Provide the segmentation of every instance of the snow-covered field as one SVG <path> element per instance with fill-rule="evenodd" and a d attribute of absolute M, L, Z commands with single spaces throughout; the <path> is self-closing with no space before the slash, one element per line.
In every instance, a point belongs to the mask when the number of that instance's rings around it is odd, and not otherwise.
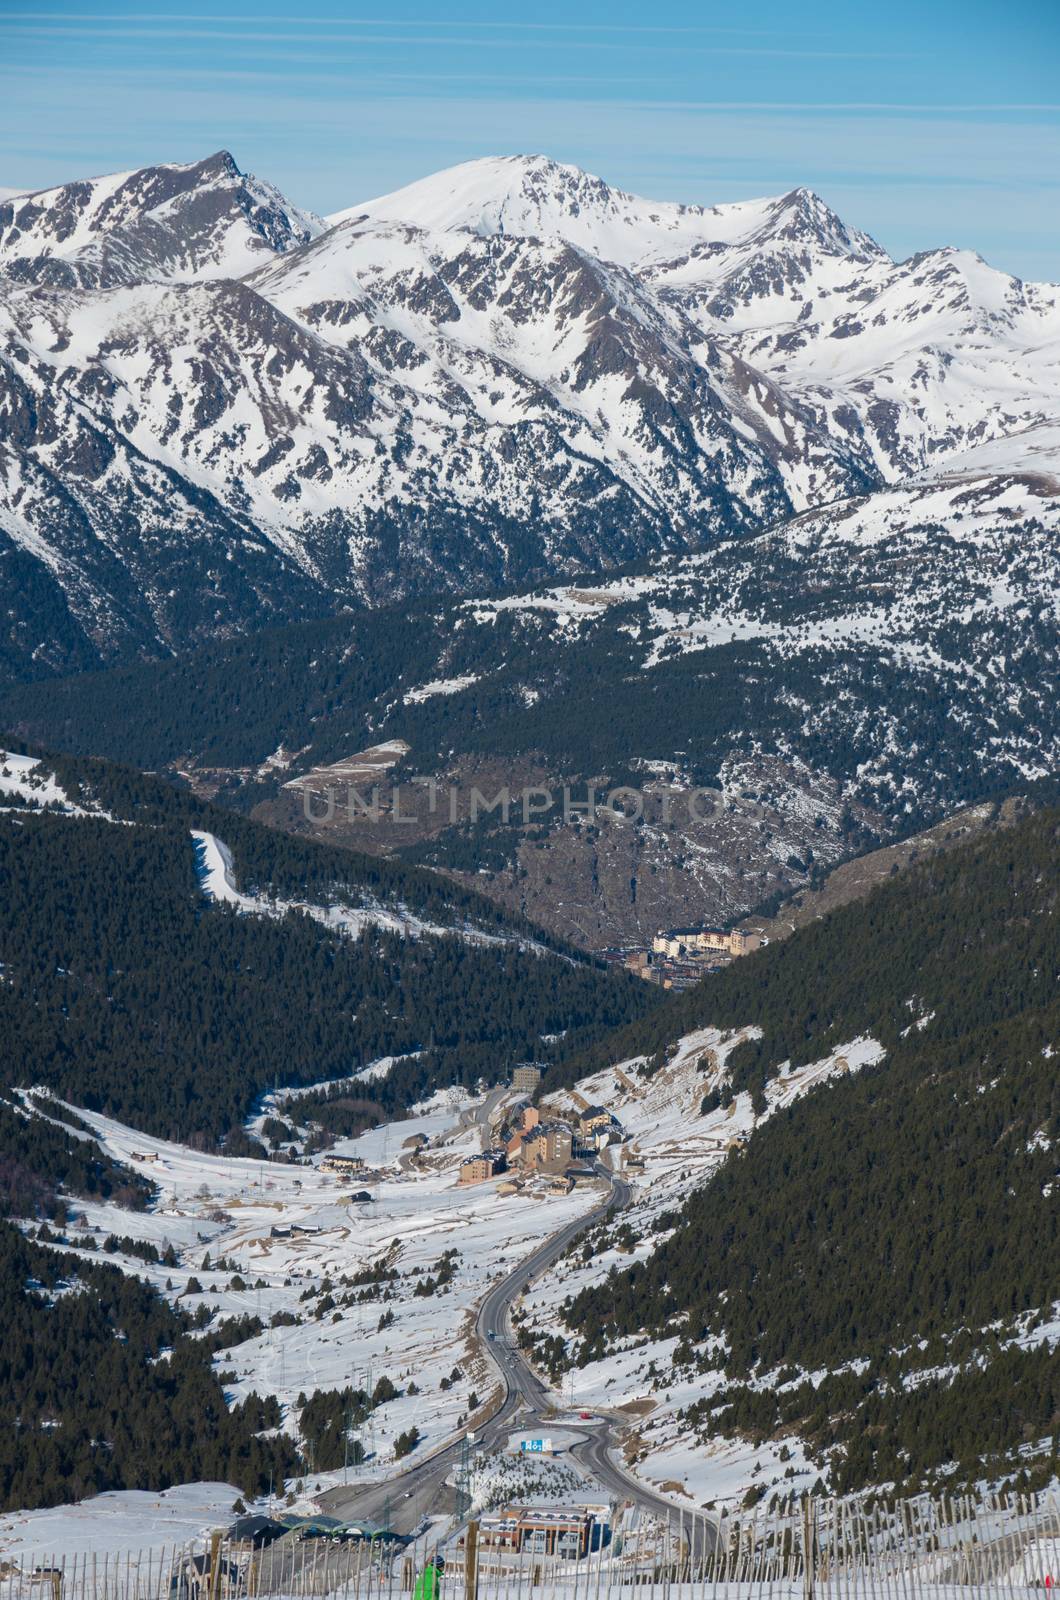
<path fill-rule="evenodd" d="M 15 798 L 31 806 L 56 808 L 66 814 L 79 817 L 94 816 L 113 821 L 106 812 L 96 809 L 87 811 L 74 803 L 62 788 L 53 772 L 49 772 L 39 759 L 0 749 L 0 795 Z"/>
<path fill-rule="evenodd" d="M 195 1483 L 176 1486 L 164 1492 L 118 1491 L 102 1494 L 81 1503 L 28 1512 L 20 1511 L 0 1514 L 0 1558 L 17 1561 L 29 1556 L 57 1561 L 89 1550 L 98 1557 L 129 1551 L 158 1552 L 193 1540 L 230 1521 L 238 1490 L 227 1484 Z"/>
<path fill-rule="evenodd" d="M 425 1454 L 452 1437 L 494 1394 L 494 1371 L 474 1338 L 474 1311 L 489 1285 L 510 1272 L 542 1239 L 599 1202 L 592 1188 L 557 1197 L 532 1188 L 502 1198 L 496 1182 L 458 1187 L 460 1159 L 483 1146 L 509 1092 L 496 1089 L 477 1099 L 454 1089 L 439 1092 L 407 1118 L 339 1143 L 332 1153 L 360 1157 L 364 1168 L 340 1180 L 310 1165 L 226 1159 L 148 1137 L 98 1114 L 80 1112 L 111 1156 L 146 1174 L 160 1187 L 155 1209 L 139 1215 L 105 1204 L 83 1203 L 67 1233 L 125 1234 L 175 1249 L 178 1265 L 146 1264 L 135 1257 L 109 1257 L 193 1310 L 204 1302 L 223 1316 L 253 1314 L 267 1325 L 261 1334 L 215 1357 L 233 1400 L 256 1390 L 279 1397 L 288 1427 L 297 1432 L 297 1396 L 318 1388 L 371 1387 L 386 1374 L 400 1394 L 377 1408 L 361 1439 L 370 1457 L 356 1477 L 367 1481 L 393 1472 L 395 1437 L 415 1425 Z M 726 1081 L 728 1055 L 753 1029 L 725 1033 L 705 1027 L 682 1038 L 659 1070 L 646 1077 L 638 1058 L 613 1066 L 550 1098 L 559 1113 L 602 1102 L 614 1109 L 627 1138 L 604 1155 L 633 1188 L 629 1207 L 595 1234 L 587 1260 L 580 1242 L 517 1305 L 516 1320 L 569 1338 L 559 1312 L 566 1298 L 653 1251 L 669 1234 L 666 1220 L 768 1116 L 837 1076 L 877 1062 L 882 1049 L 872 1038 L 857 1038 L 816 1063 L 778 1074 L 766 1087 L 766 1110 L 756 1118 L 748 1093 L 702 1116 L 703 1096 Z M 623 1338 L 606 1356 L 565 1376 L 547 1432 L 557 1440 L 557 1458 L 522 1457 L 515 1432 L 506 1449 L 479 1461 L 474 1493 L 480 1510 L 516 1498 L 544 1502 L 583 1497 L 595 1487 L 567 1450 L 582 1408 L 626 1426 L 625 1466 L 678 1504 L 736 1511 L 751 1489 L 788 1495 L 812 1489 L 820 1474 L 795 1435 L 755 1446 L 736 1440 L 698 1438 L 679 1413 L 725 1384 L 722 1374 L 674 1370 L 672 1338 Z M 166 1495 L 106 1495 L 80 1506 L 0 1518 L 0 1552 L 150 1547 L 225 1522 L 236 1492 L 222 1485 L 187 1485 Z M 306 1510 L 344 1474 L 310 1472 L 299 1487 L 298 1506 Z M 278 1312 L 295 1316 L 294 1325 L 268 1326 Z M 365 1275 L 374 1268 L 397 1274 L 372 1284 Z M 444 1279 L 425 1293 L 425 1278 Z M 454 1251 L 451 1277 L 443 1259 Z"/>
<path fill-rule="evenodd" d="M 393 1469 L 395 1438 L 415 1425 L 427 1452 L 451 1437 L 494 1393 L 495 1373 L 474 1339 L 474 1311 L 487 1288 L 571 1218 L 591 1210 L 600 1198 L 594 1187 L 546 1197 L 543 1184 L 502 1198 L 496 1181 L 461 1188 L 457 1174 L 462 1157 L 481 1149 L 506 1097 L 498 1090 L 477 1099 L 451 1088 L 436 1094 L 407 1118 L 337 1144 L 332 1153 L 361 1158 L 363 1169 L 338 1179 L 314 1165 L 225 1158 L 150 1137 L 97 1113 L 81 1112 L 110 1156 L 147 1175 L 160 1189 L 154 1210 L 138 1214 L 104 1203 L 81 1202 L 67 1234 L 127 1235 L 176 1253 L 177 1265 L 110 1257 L 192 1311 L 205 1302 L 221 1316 L 254 1315 L 266 1325 L 261 1333 L 215 1357 L 233 1401 L 254 1391 L 279 1397 L 288 1427 L 297 1432 L 297 1397 L 319 1388 L 371 1387 L 386 1374 L 400 1394 L 376 1409 L 361 1439 L 370 1457 L 358 1477 L 384 1476 Z M 710 1178 L 730 1149 L 752 1135 L 756 1122 L 748 1094 L 705 1116 L 698 1114 L 704 1094 L 724 1081 L 727 1056 L 745 1034 L 704 1029 L 684 1037 L 661 1070 L 645 1079 L 633 1061 L 609 1069 L 554 1097 L 560 1111 L 595 1102 L 613 1106 L 628 1140 L 607 1155 L 633 1185 L 632 1203 L 587 1264 L 578 1248 L 526 1296 L 518 1311 L 537 1328 L 566 1334 L 557 1312 L 565 1297 L 654 1248 L 667 1233 L 650 1231 L 654 1220 Z M 634 1471 L 691 1503 L 736 1500 L 764 1476 L 803 1489 L 818 1475 L 794 1442 L 758 1451 L 726 1442 L 705 1446 L 682 1429 L 675 1413 L 708 1391 L 713 1376 L 675 1383 L 668 1368 L 676 1339 L 622 1346 L 606 1360 L 575 1371 L 558 1404 L 623 1411 L 636 1430 Z M 856 1070 L 880 1055 L 874 1041 L 862 1039 L 818 1063 L 779 1076 L 767 1086 L 768 1114 L 843 1071 Z M 333 1474 L 312 1474 L 304 1489 L 311 1496 L 337 1481 Z M 614 1232 L 628 1224 L 637 1239 L 631 1252 L 614 1244 Z M 280 1312 L 299 1320 L 271 1327 Z M 444 1280 L 426 1293 L 425 1279 Z M 499 1464 L 501 1478 L 518 1470 Z"/>
<path fill-rule="evenodd" d="M 81 1203 L 69 1234 L 125 1235 L 176 1250 L 178 1266 L 108 1257 L 193 1311 L 203 1302 L 223 1316 L 258 1315 L 267 1325 L 263 1334 L 217 1356 L 218 1369 L 234 1374 L 227 1391 L 236 1400 L 257 1389 L 293 1408 L 299 1393 L 390 1377 L 402 1395 L 373 1412 L 366 1476 L 391 1469 L 395 1436 L 416 1425 L 428 1450 L 440 1444 L 491 1394 L 494 1379 L 472 1336 L 473 1310 L 487 1287 L 553 1231 L 599 1202 L 594 1190 L 578 1188 L 567 1196 L 545 1195 L 543 1187 L 500 1198 L 495 1181 L 458 1188 L 459 1161 L 482 1147 L 484 1129 L 474 1116 L 481 1105 L 456 1089 L 439 1092 L 414 1115 L 337 1144 L 333 1153 L 361 1157 L 364 1175 L 337 1179 L 312 1166 L 210 1156 L 137 1132 L 99 1114 L 81 1112 L 109 1153 L 157 1183 L 161 1196 L 154 1210 L 136 1214 L 109 1204 Z M 416 1292 L 450 1250 L 458 1252 L 450 1282 L 428 1294 Z M 398 1273 L 394 1281 L 354 1286 L 344 1280 L 383 1266 Z M 297 1325 L 272 1328 L 267 1324 L 281 1311 L 299 1317 Z M 370 1201 L 353 1201 L 350 1191 L 371 1193 Z"/>

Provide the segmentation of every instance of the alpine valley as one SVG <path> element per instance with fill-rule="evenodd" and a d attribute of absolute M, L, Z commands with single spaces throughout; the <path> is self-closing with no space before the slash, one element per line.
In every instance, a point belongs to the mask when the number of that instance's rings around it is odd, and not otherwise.
<path fill-rule="evenodd" d="M 543 157 L 478 160 L 323 220 L 298 209 L 223 153 L 192 166 L 155 168 L 10 199 L 0 209 L 3 665 L 6 726 L 42 743 L 161 769 L 284 828 L 306 828 L 304 792 L 343 775 L 433 778 L 465 796 L 450 811 L 407 784 L 404 829 L 330 819 L 329 837 L 462 873 L 506 906 L 589 948 L 640 940 L 664 922 L 733 919 L 810 887 L 843 857 L 933 824 L 951 809 L 1047 780 L 1057 766 L 1057 545 L 1060 532 L 1060 288 L 1009 279 L 972 254 L 943 248 L 897 264 L 809 192 L 710 208 L 647 202 Z M 467 792 L 617 784 L 644 789 L 641 826 L 509 826 L 469 814 Z M 672 800 L 694 783 L 715 788 L 719 803 L 675 827 Z"/>
<path fill-rule="evenodd" d="M 637 1509 L 585 1550 L 600 1568 L 634 1550 L 623 1583 L 681 1574 L 630 1529 L 692 1516 L 689 1552 L 745 1548 L 732 1514 L 809 1495 L 1021 1494 L 1020 1516 L 1060 1475 L 1058 860 L 1060 831 L 1060 286 L 1020 282 L 950 247 L 896 261 L 808 190 L 713 207 L 645 201 L 543 156 L 484 158 L 320 218 L 220 154 L 0 198 L 0 1289 L 0 1555 L 40 1582 L 60 1569 L 29 1563 L 33 1530 L 61 1525 L 63 1550 L 148 1546 L 185 1508 L 195 1537 L 239 1514 L 293 1510 L 299 1593 L 314 1593 L 323 1534 L 367 1538 L 376 1588 L 406 1555 L 420 1597 L 457 1516 L 532 1495 Z M 895 1594 L 1031 1597 L 1042 1541 L 1018 1522 L 978 1543 L 1009 1588 L 974 1583 L 973 1541 L 906 1587 L 902 1522 L 876 1524 Z M 666 976 L 645 948 L 666 928 L 719 951 Z M 223 1593 L 217 1541 L 162 1594 Z M 531 1461 L 518 1446 L 555 1427 L 568 1460 Z M 254 1556 L 246 1591 L 282 1595 Z M 812 1566 L 777 1595 L 814 1594 Z M 124 1543 L 98 1519 L 128 1516 Z"/>

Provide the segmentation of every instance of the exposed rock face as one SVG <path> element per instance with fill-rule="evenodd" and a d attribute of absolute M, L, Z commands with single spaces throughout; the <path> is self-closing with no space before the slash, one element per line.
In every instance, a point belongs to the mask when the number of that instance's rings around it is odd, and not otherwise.
<path fill-rule="evenodd" d="M 711 208 L 645 202 L 541 157 L 471 163 L 322 223 L 220 153 L 194 165 L 153 167 L 0 202 L 0 578 L 4 615 L 0 671 L 25 676 L 183 649 L 209 635 L 445 589 L 466 593 L 711 546 L 909 476 L 961 450 L 1003 439 L 1058 415 L 1060 380 L 1047 348 L 1060 329 L 1058 290 L 1008 279 L 965 252 L 935 251 L 899 265 L 804 189 L 777 199 Z"/>

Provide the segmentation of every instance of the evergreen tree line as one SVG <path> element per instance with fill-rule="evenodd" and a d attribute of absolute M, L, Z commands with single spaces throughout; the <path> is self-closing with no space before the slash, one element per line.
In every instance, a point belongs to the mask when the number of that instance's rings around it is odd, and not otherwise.
<path fill-rule="evenodd" d="M 0 1215 L 11 1217 L 44 1217 L 61 1222 L 66 1218 L 69 1195 L 108 1200 L 134 1210 L 144 1210 L 155 1195 L 155 1187 L 140 1174 L 132 1172 L 109 1157 L 93 1139 L 78 1138 L 38 1116 L 27 1115 L 19 1103 L 0 1099 Z"/>
<path fill-rule="evenodd" d="M 438 925 L 458 927 L 469 921 L 479 926 L 521 933 L 566 954 L 585 960 L 584 954 L 539 929 L 517 913 L 505 911 L 489 899 L 433 873 L 401 862 L 273 830 L 227 809 L 202 801 L 185 788 L 177 787 L 125 764 L 32 749 L 22 741 L 11 739 L 8 745 L 21 753 L 38 754 L 69 797 L 89 809 L 96 805 L 115 817 L 151 826 L 193 829 L 218 833 L 230 848 L 243 890 L 273 897 L 360 906 L 368 899 L 407 909 Z"/>
<path fill-rule="evenodd" d="M 501 1078 L 511 1062 L 538 1054 L 540 1036 L 570 1027 L 601 1033 L 650 1004 L 637 980 L 506 944 L 473 944 L 459 937 L 412 939 L 370 929 L 355 940 L 337 936 L 298 912 L 281 919 L 244 915 L 206 901 L 197 882 L 191 841 L 182 825 L 112 826 L 98 821 L 20 814 L 17 825 L 0 825 L 0 882 L 4 887 L 4 914 L 0 924 L 0 1033 L 15 1042 L 3 1066 L 8 1086 L 42 1083 L 76 1104 L 107 1113 L 164 1137 L 213 1143 L 240 1128 L 256 1097 L 266 1088 L 342 1078 L 379 1055 L 424 1052 L 383 1083 L 363 1088 L 386 1115 L 439 1084 Z M 282 851 L 287 840 L 247 823 Z"/>
<path fill-rule="evenodd" d="M 981 1329 L 1018 1327 L 1060 1297 L 1060 1215 L 1055 1198 L 1060 1109 L 1055 1050 L 1060 1046 L 1060 875 L 1057 870 L 1060 812 L 1050 808 L 1011 829 L 929 861 L 776 947 L 743 960 L 667 1008 L 673 1037 L 695 1026 L 757 1023 L 763 1034 L 732 1057 L 738 1085 L 754 1090 L 788 1065 L 815 1060 L 861 1034 L 878 1037 L 888 1050 L 881 1064 L 842 1077 L 774 1116 L 683 1206 L 674 1231 L 651 1256 L 576 1297 L 565 1313 L 580 1363 L 601 1355 L 614 1335 L 681 1331 L 685 1361 L 699 1361 L 711 1334 L 726 1341 L 720 1362 L 734 1387 L 717 1423 L 768 1437 L 780 1423 L 800 1423 L 821 1442 L 842 1444 L 834 1476 L 839 1487 L 968 1464 L 979 1436 L 983 1453 L 1057 1433 L 1057 1356 L 999 1349 Z M 840 1368 L 867 1359 L 867 1371 L 760 1399 L 739 1387 L 746 1379 Z M 610 1056 L 620 1060 L 632 1040 L 664 1053 L 661 1013 L 622 1033 Z M 959 1358 L 960 1373 L 941 1379 L 927 1369 Z M 968 1409 L 972 1400 L 994 1407 L 989 1422 Z"/>
<path fill-rule="evenodd" d="M 894 1484 L 910 1495 L 932 1487 L 950 1490 L 1003 1479 L 1022 1492 L 1048 1487 L 1060 1467 L 1060 1350 L 1045 1343 L 1032 1348 L 1004 1345 L 988 1335 L 969 1359 L 951 1369 L 952 1342 L 931 1341 L 941 1371 L 919 1370 L 913 1373 L 894 1355 L 778 1390 L 734 1385 L 710 1402 L 695 1402 L 683 1415 L 702 1436 L 748 1437 L 758 1445 L 796 1429 L 823 1459 L 830 1462 L 830 1487 L 839 1494 L 854 1493 L 872 1485 Z"/>
<path fill-rule="evenodd" d="M 893 1050 L 911 1023 L 931 1009 L 930 1037 L 936 1040 L 957 1038 L 971 1026 L 1047 1005 L 1053 999 L 1053 975 L 1035 964 L 1043 934 L 1041 922 L 1021 915 L 1023 903 L 1036 904 L 1056 877 L 1056 806 L 1046 806 L 1019 827 L 929 859 L 874 890 L 867 898 L 843 906 L 786 941 L 760 949 L 664 1003 L 613 1036 L 564 1051 L 549 1072 L 545 1088 L 567 1086 L 617 1060 L 643 1055 L 660 1066 L 670 1046 L 684 1034 L 710 1024 L 732 1029 L 754 1023 L 763 1034 L 728 1057 L 735 1089 L 760 1087 L 785 1059 L 798 1066 L 821 1057 L 861 1032 L 871 1032 Z M 1051 929 L 1052 906 L 1042 913 Z M 1018 985 L 1007 1000 L 1001 992 Z"/>
<path fill-rule="evenodd" d="M 608 607 L 571 638 L 547 614 L 531 608 L 497 612 L 489 626 L 468 625 L 461 604 L 450 601 L 296 625 L 208 645 L 178 662 L 150 663 L 59 681 L 18 686 L 0 698 L 0 723 L 62 748 L 100 752 L 156 768 L 188 758 L 219 766 L 255 766 L 281 744 L 319 765 L 348 754 L 366 734 L 407 739 L 419 771 L 439 770 L 453 752 L 516 756 L 534 752 L 575 783 L 652 759 L 672 760 L 676 751 L 697 781 L 712 782 L 733 748 L 779 747 L 857 788 L 862 765 L 878 758 L 879 708 L 891 723 L 894 748 L 931 754 L 913 773 L 926 810 L 976 799 L 984 791 L 982 748 L 1001 732 L 1017 729 L 1027 746 L 1049 743 L 1056 703 L 1054 640 L 1046 621 L 1021 619 L 1018 637 L 999 626 L 996 651 L 1007 659 L 1005 693 L 957 718 L 948 681 L 861 646 L 823 649 L 798 633 L 805 616 L 806 567 L 772 549 L 751 603 L 787 634 L 779 645 L 767 640 L 734 641 L 664 656 L 648 672 L 641 670 L 652 642 L 651 602 L 642 596 Z M 695 611 L 731 602 L 736 572 L 675 581 L 669 603 Z M 847 573 L 817 571 L 812 603 L 825 617 L 861 603 Z M 954 618 L 935 641 L 953 661 L 974 660 L 982 653 L 981 622 Z M 464 692 L 405 703 L 406 691 L 441 672 L 476 679 Z M 894 826 L 909 823 L 909 795 L 863 784 L 862 799 L 891 810 Z M 228 795 L 239 806 L 277 790 L 281 774 Z M 740 570 L 746 558 L 736 549 L 728 559 Z"/>
<path fill-rule="evenodd" d="M 214 1349 L 234 1336 L 223 1324 L 212 1339 L 193 1336 L 191 1319 L 167 1306 L 153 1289 L 115 1268 L 35 1244 L 7 1222 L 0 1223 L 0 1314 L 6 1334 L 0 1346 L 0 1507 L 42 1507 L 118 1488 L 162 1490 L 176 1483 L 199 1480 L 229 1482 L 256 1496 L 298 1470 L 295 1446 L 286 1434 L 261 1436 L 281 1422 L 277 1401 L 254 1396 L 230 1408 L 210 1360 Z"/>

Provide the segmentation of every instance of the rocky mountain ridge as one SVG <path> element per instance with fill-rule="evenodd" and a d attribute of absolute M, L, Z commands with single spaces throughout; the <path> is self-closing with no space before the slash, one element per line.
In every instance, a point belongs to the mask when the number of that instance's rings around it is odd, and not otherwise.
<path fill-rule="evenodd" d="M 217 635 L 445 590 L 478 593 L 710 546 L 910 476 L 966 448 L 1003 442 L 1060 412 L 1058 289 L 1011 280 L 965 253 L 940 250 L 899 265 L 805 189 L 773 200 L 708 208 L 645 202 L 539 156 L 475 162 L 323 221 L 293 206 L 222 153 L 189 166 L 162 166 L 0 202 L 0 591 L 5 596 L 0 671 L 14 679 L 182 651 Z"/>

